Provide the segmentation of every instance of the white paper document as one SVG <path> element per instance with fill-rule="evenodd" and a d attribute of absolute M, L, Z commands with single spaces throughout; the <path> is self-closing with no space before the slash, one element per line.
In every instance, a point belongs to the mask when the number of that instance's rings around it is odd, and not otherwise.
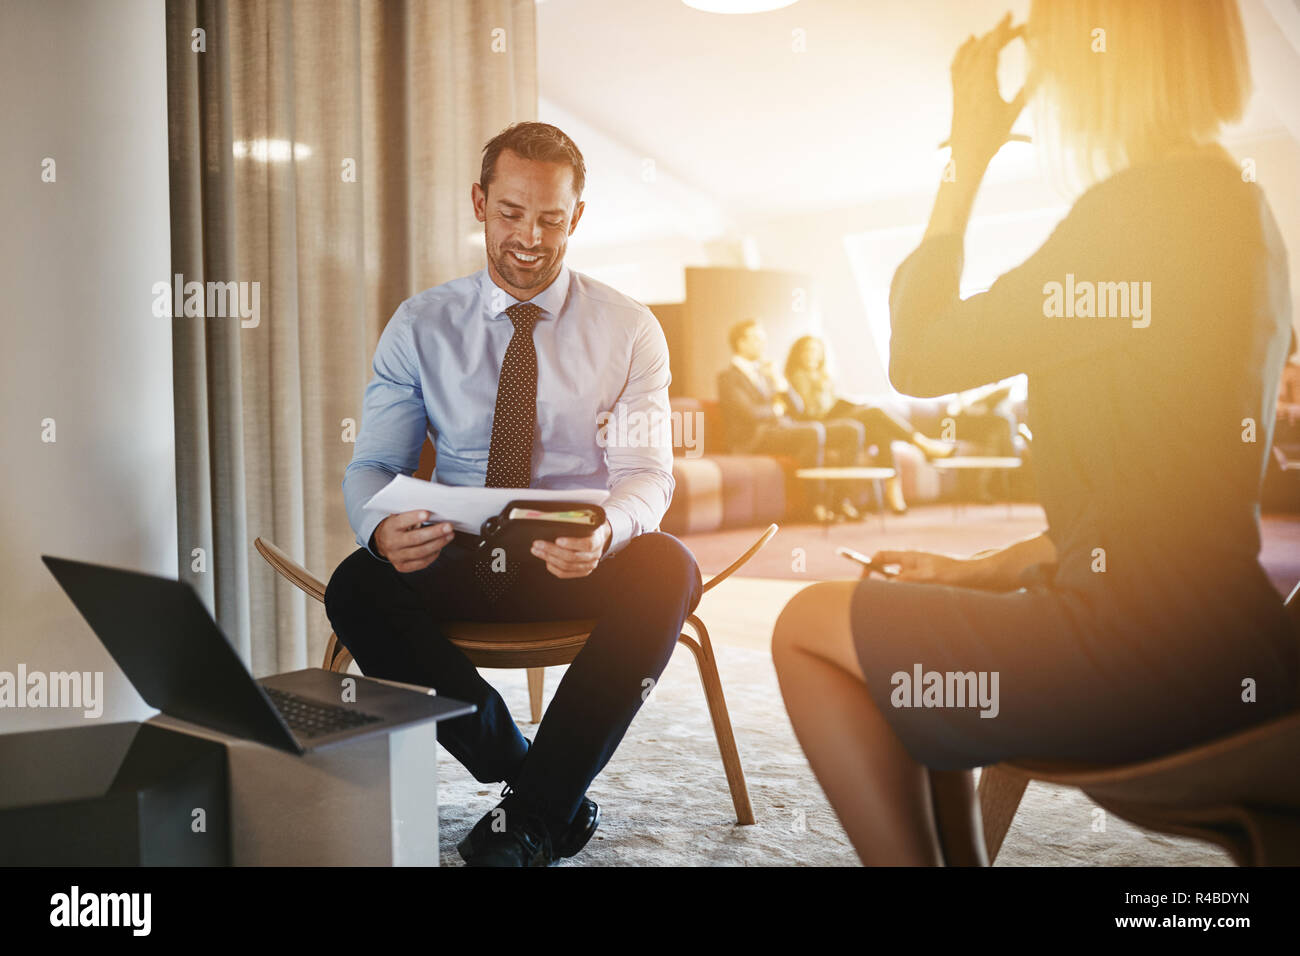
<path fill-rule="evenodd" d="M 448 521 L 458 530 L 478 535 L 487 517 L 497 514 L 512 500 L 567 500 L 602 505 L 610 495 L 606 489 L 571 489 L 561 490 L 510 488 L 492 488 L 446 485 L 399 474 L 365 503 L 365 509 L 389 514 L 400 513 L 419 509 L 430 512 L 433 520 Z"/>

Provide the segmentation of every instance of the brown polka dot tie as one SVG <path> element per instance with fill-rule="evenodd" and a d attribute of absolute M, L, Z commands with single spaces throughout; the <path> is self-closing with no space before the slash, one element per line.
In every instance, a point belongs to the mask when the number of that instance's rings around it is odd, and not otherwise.
<path fill-rule="evenodd" d="M 531 462 L 534 434 L 536 426 L 537 362 L 533 331 L 541 311 L 538 306 L 528 302 L 515 304 L 506 310 L 515 330 L 504 355 L 500 373 L 491 436 L 485 487 L 528 488 L 531 483 Z M 488 553 L 475 558 L 476 576 L 485 594 L 492 600 L 499 598 L 519 576 L 519 560 L 499 557 L 494 563 L 492 554 Z"/>

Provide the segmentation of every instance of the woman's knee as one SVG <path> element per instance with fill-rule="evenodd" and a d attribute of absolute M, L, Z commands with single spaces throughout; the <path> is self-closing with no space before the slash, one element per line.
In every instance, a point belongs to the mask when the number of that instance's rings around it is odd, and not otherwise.
<path fill-rule="evenodd" d="M 774 627 L 772 642 L 772 654 L 779 670 L 799 654 L 812 654 L 829 659 L 843 667 L 853 647 L 849 612 L 855 581 L 825 581 L 813 584 L 797 593 L 783 608 Z"/>
<path fill-rule="evenodd" d="M 863 423 L 852 418 L 840 418 L 834 420 L 833 427 L 841 440 L 851 440 L 856 439 L 860 441 L 865 441 L 866 429 Z"/>
<path fill-rule="evenodd" d="M 866 428 L 878 429 L 891 422 L 891 416 L 879 407 L 862 405 L 856 407 L 855 419 Z"/>
<path fill-rule="evenodd" d="M 836 422 L 837 431 L 833 443 L 840 451 L 858 455 L 864 450 L 866 443 L 866 429 L 861 423 L 852 419 L 843 419 Z"/>

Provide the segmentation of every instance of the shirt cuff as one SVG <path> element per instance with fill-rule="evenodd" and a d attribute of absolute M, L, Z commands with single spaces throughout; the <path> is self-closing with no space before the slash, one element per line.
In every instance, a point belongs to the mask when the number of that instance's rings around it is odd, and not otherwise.
<path fill-rule="evenodd" d="M 358 530 L 357 539 L 358 544 L 363 547 L 379 560 L 388 562 L 379 552 L 373 540 L 374 533 L 378 526 L 389 515 L 378 512 L 366 511 L 361 520 L 361 526 Z"/>
<path fill-rule="evenodd" d="M 635 524 L 632 517 L 625 511 L 616 507 L 607 507 L 606 516 L 611 528 L 611 537 L 609 546 L 602 558 L 603 560 L 613 555 L 627 545 L 635 535 Z"/>

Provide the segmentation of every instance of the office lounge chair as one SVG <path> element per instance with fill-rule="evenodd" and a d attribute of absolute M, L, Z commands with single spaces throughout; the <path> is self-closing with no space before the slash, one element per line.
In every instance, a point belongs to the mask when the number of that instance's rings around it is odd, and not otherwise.
<path fill-rule="evenodd" d="M 594 619 L 532 622 L 459 622 L 442 625 L 443 633 L 480 668 L 527 668 L 532 720 L 537 723 L 541 718 L 545 667 L 570 663 L 583 647 L 595 623 Z M 695 636 L 682 632 L 678 641 L 688 647 L 695 656 L 739 825 L 754 824 L 754 816 L 708 632 L 697 614 L 692 614 L 686 619 Z M 326 583 L 290 559 L 279 547 L 259 537 L 254 542 L 259 553 L 286 580 L 323 604 Z M 702 585 L 705 594 L 748 562 L 777 533 L 778 525 L 772 523 L 736 561 Z M 332 632 L 327 643 L 323 669 L 344 673 L 354 658 Z"/>
<path fill-rule="evenodd" d="M 1238 865 L 1300 865 L 1300 776 L 1295 767 L 1300 754 L 1300 710 L 1275 719 L 1201 745 L 1154 759 L 1118 766 L 1092 766 L 1050 761 L 1017 760 L 983 768 L 977 789 L 989 864 L 995 860 L 1029 781 L 1034 780 L 1077 787 L 1099 806 L 1136 825 L 1159 832 L 1205 839 L 1224 848 Z M 1300 583 L 1285 602 L 1300 640 Z M 939 803 L 938 814 L 943 817 L 945 804 Z"/>

